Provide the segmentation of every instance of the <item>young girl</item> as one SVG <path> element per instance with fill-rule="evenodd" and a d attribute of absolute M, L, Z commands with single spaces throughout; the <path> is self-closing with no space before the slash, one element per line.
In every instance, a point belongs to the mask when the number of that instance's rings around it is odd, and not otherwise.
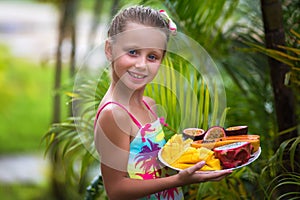
<path fill-rule="evenodd" d="M 99 106 L 95 121 L 95 144 L 101 158 L 101 171 L 108 198 L 117 200 L 144 199 L 168 199 L 179 200 L 184 198 L 180 186 L 207 181 L 219 181 L 232 171 L 204 173 L 197 171 L 206 163 L 200 162 L 194 166 L 176 173 L 161 164 L 157 157 L 159 149 L 165 144 L 164 135 L 161 124 L 162 120 L 155 114 L 155 101 L 149 97 L 143 96 L 145 87 L 156 75 L 164 57 L 170 32 L 174 30 L 174 25 L 164 12 L 141 6 L 133 6 L 119 12 L 113 19 L 108 32 L 108 39 L 105 45 L 105 52 L 107 59 L 111 62 L 112 78 L 110 86 Z"/>

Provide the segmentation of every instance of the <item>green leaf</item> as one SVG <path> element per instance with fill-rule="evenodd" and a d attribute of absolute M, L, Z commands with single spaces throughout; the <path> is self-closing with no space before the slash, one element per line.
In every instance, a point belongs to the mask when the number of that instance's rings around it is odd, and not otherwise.
<path fill-rule="evenodd" d="M 212 117 L 210 126 L 218 125 L 216 124 L 218 112 L 219 107 L 218 104 L 218 95 L 217 86 L 215 82 L 214 85 L 214 102 L 212 110 L 213 110 L 212 113 Z"/>
<path fill-rule="evenodd" d="M 206 88 L 205 93 L 204 111 L 203 116 L 204 114 L 203 119 L 204 117 L 203 124 L 203 129 L 206 130 L 208 129 L 209 125 L 209 111 L 210 101 L 209 97 L 210 97 L 208 88 Z"/>
<path fill-rule="evenodd" d="M 295 139 L 295 140 L 291 146 L 289 150 L 290 152 L 290 160 L 292 171 L 296 170 L 295 169 L 295 153 L 296 151 L 299 147 L 300 139 L 300 135 L 299 137 Z"/>

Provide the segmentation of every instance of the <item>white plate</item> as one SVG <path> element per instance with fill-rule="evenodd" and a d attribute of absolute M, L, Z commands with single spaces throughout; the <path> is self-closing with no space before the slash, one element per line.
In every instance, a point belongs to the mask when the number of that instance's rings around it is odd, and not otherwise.
<path fill-rule="evenodd" d="M 226 170 L 230 170 L 228 169 L 233 170 L 238 169 L 248 165 L 253 162 L 260 156 L 261 152 L 261 147 L 259 147 L 259 148 L 255 153 L 251 154 L 251 156 L 247 163 L 244 164 L 236 167 L 235 168 L 231 168 L 222 170 L 214 170 L 213 172 L 223 171 Z M 160 151 L 158 153 L 158 157 L 161 162 L 166 166 L 168 166 L 168 167 L 178 171 L 180 171 L 183 169 L 176 168 L 172 166 L 165 161 L 164 160 L 161 155 L 162 149 L 160 149 Z M 207 172 L 205 171 L 200 171 L 203 172 Z M 211 172 L 210 170 L 209 172 Z"/>

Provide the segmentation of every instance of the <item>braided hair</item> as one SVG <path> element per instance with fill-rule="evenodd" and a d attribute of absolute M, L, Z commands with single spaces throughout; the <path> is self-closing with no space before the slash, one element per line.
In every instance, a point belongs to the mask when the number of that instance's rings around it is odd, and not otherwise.
<path fill-rule="evenodd" d="M 168 22 L 163 18 L 158 10 L 153 9 L 149 7 L 139 6 L 132 6 L 122 10 L 117 13 L 112 20 L 111 24 L 108 31 L 108 37 L 111 37 L 116 35 L 124 31 L 125 31 L 127 23 L 131 22 L 134 23 L 140 24 L 151 27 L 157 28 L 161 28 L 165 33 L 168 40 L 169 36 Z"/>

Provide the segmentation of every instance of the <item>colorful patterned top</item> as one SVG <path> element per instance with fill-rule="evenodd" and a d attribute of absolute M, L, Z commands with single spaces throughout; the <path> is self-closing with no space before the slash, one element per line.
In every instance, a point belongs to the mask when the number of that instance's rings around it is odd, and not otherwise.
<path fill-rule="evenodd" d="M 158 119 L 152 123 L 148 123 L 143 126 L 141 124 L 124 106 L 116 102 L 108 102 L 101 107 L 100 108 L 97 113 L 96 118 L 97 119 L 102 109 L 109 104 L 115 104 L 119 106 L 127 112 L 134 123 L 138 126 L 139 130 L 137 134 L 130 144 L 130 153 L 129 157 L 127 170 L 130 178 L 143 180 L 160 178 L 161 177 L 165 177 L 175 174 L 174 170 L 166 167 L 158 160 L 158 154 L 159 150 L 163 147 L 166 142 L 164 138 L 164 134 L 161 123 L 164 124 L 163 118 L 158 118 L 156 114 L 152 110 L 144 100 L 144 102 L 149 111 Z M 180 187 L 159 192 L 155 194 L 150 195 L 141 199 L 145 200 L 180 200 L 184 199 L 182 191 Z"/>

